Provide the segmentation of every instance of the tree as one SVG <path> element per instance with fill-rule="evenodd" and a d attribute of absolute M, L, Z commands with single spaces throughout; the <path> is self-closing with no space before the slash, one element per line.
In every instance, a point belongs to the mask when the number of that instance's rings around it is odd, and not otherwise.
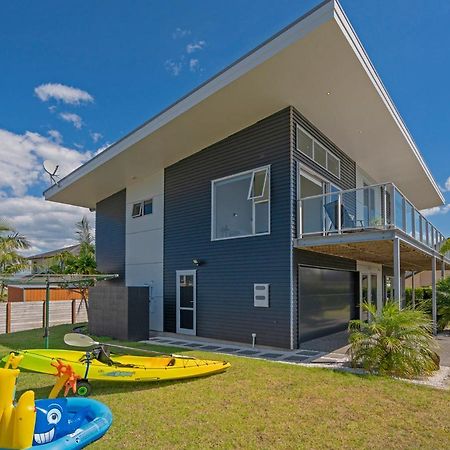
<path fill-rule="evenodd" d="M 437 325 L 439 331 L 443 331 L 450 323 L 450 276 L 438 281 L 436 286 L 437 294 L 437 318 L 438 322 Z"/>
<path fill-rule="evenodd" d="M 80 247 L 79 254 L 77 255 L 67 251 L 62 252 L 54 257 L 52 263 L 49 268 L 49 271 L 56 274 L 72 274 L 91 275 L 98 274 L 96 263 L 94 241 L 93 233 L 89 222 L 87 218 L 83 217 L 81 221 L 76 223 L 76 234 Z M 81 295 L 81 301 L 80 308 L 83 302 L 88 310 L 88 293 L 89 287 L 93 286 L 94 282 L 90 280 L 88 281 L 72 281 L 65 286 Z"/>
<path fill-rule="evenodd" d="M 78 240 L 79 244 L 85 244 L 93 246 L 94 242 L 94 238 L 92 230 L 89 222 L 86 216 L 83 216 L 82 220 L 81 221 L 76 223 L 76 229 L 77 229 L 76 233 Z"/>
<path fill-rule="evenodd" d="M 0 221 L 0 274 L 4 274 L 11 275 L 27 268 L 28 264 L 28 260 L 18 252 L 21 250 L 25 250 L 30 248 L 30 243 L 25 237 L 17 232 L 11 227 L 4 222 Z M 0 289 L 0 299 L 2 299 L 4 295 L 4 290 L 5 286 L 1 282 Z"/>
<path fill-rule="evenodd" d="M 444 255 L 449 252 L 450 252 L 450 238 L 447 238 L 445 242 L 442 245 L 440 249 L 440 252 L 443 256 Z"/>
<path fill-rule="evenodd" d="M 352 366 L 359 366 L 371 372 L 409 378 L 426 375 L 439 368 L 439 358 L 435 351 L 436 347 L 432 334 L 432 327 L 430 318 L 424 311 L 408 308 L 400 310 L 396 301 L 391 301 L 386 303 L 381 312 L 377 314 L 376 305 L 363 304 L 364 309 L 368 311 L 371 318 L 368 322 L 357 320 L 351 321 L 349 327 L 350 334 L 349 341 L 351 346 L 348 351 L 352 361 Z"/>

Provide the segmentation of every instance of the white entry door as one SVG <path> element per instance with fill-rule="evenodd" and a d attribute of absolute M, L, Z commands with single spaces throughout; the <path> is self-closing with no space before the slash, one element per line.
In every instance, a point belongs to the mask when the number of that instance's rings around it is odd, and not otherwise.
<path fill-rule="evenodd" d="M 183 334 L 196 335 L 196 270 L 176 271 L 176 331 Z"/>

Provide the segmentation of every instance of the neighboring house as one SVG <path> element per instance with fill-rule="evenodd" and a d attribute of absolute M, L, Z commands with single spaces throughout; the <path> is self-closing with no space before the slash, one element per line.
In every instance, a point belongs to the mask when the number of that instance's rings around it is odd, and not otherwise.
<path fill-rule="evenodd" d="M 46 271 L 50 265 L 54 264 L 54 258 L 58 255 L 64 252 L 70 253 L 74 255 L 78 255 L 80 251 L 80 243 L 72 246 L 66 247 L 43 253 L 30 256 L 27 258 L 30 262 L 30 269 L 32 274 L 41 273 L 46 272 Z"/>
<path fill-rule="evenodd" d="M 51 251 L 30 256 L 27 258 L 30 262 L 30 273 L 33 275 L 46 272 L 50 266 L 54 264 L 56 256 L 64 252 L 68 252 L 78 256 L 80 249 L 80 244 L 62 248 Z M 44 284 L 43 286 L 28 284 L 21 285 L 12 285 L 8 286 L 8 302 L 15 302 L 44 301 L 46 297 L 46 288 Z M 50 301 L 59 300 L 76 300 L 81 299 L 81 294 L 75 290 L 55 287 L 51 287 L 50 292 Z"/>
<path fill-rule="evenodd" d="M 405 281 L 405 287 L 410 289 L 413 285 L 417 288 L 422 287 L 430 287 L 432 284 L 432 271 L 424 271 L 419 273 L 415 274 L 414 279 L 414 284 L 413 282 L 411 274 L 407 274 Z M 450 277 L 450 270 L 445 270 L 445 277 Z"/>
<path fill-rule="evenodd" d="M 96 210 L 96 246 L 98 269 L 105 273 L 119 273 L 120 279 L 91 289 L 90 324 L 91 332 L 119 337 L 147 337 L 148 329 L 250 343 L 255 332 L 257 344 L 296 349 L 303 341 L 344 329 L 350 319 L 360 316 L 359 305 L 363 299 L 381 306 L 387 296 L 402 297 L 405 270 L 439 269 L 443 261 L 437 250 L 444 237 L 417 211 L 442 204 L 444 198 L 339 3 L 328 0 L 185 97 L 45 191 L 46 200 L 88 207 Z"/>

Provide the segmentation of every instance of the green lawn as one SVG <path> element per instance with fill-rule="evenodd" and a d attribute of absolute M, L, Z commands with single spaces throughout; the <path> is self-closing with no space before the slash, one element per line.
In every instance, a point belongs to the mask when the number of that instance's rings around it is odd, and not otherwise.
<path fill-rule="evenodd" d="M 188 381 L 138 384 L 106 383 L 94 382 L 93 397 L 107 404 L 113 412 L 114 422 L 106 436 L 91 447 L 99 449 L 113 449 L 244 448 L 365 448 L 396 449 L 417 448 L 428 449 L 450 448 L 450 392 L 442 391 L 381 377 L 352 375 L 323 369 L 261 361 L 229 356 L 232 368 L 223 374 Z M 0 355 L 14 348 L 42 347 L 42 330 L 35 330 L 0 336 Z M 38 398 L 47 396 L 53 383 L 53 377 L 23 372 L 19 378 L 18 393 L 31 388 L 35 390 Z M 51 343 L 53 347 L 64 346 L 61 339 L 71 326 L 52 327 Z M 212 354 L 193 352 L 201 357 Z M 222 360 L 224 355 L 212 355 Z"/>

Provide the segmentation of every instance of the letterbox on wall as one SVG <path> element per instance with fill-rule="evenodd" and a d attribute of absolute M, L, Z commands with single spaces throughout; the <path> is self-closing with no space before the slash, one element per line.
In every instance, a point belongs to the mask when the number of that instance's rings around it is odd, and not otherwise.
<path fill-rule="evenodd" d="M 269 284 L 254 284 L 254 306 L 257 307 L 269 307 Z"/>

